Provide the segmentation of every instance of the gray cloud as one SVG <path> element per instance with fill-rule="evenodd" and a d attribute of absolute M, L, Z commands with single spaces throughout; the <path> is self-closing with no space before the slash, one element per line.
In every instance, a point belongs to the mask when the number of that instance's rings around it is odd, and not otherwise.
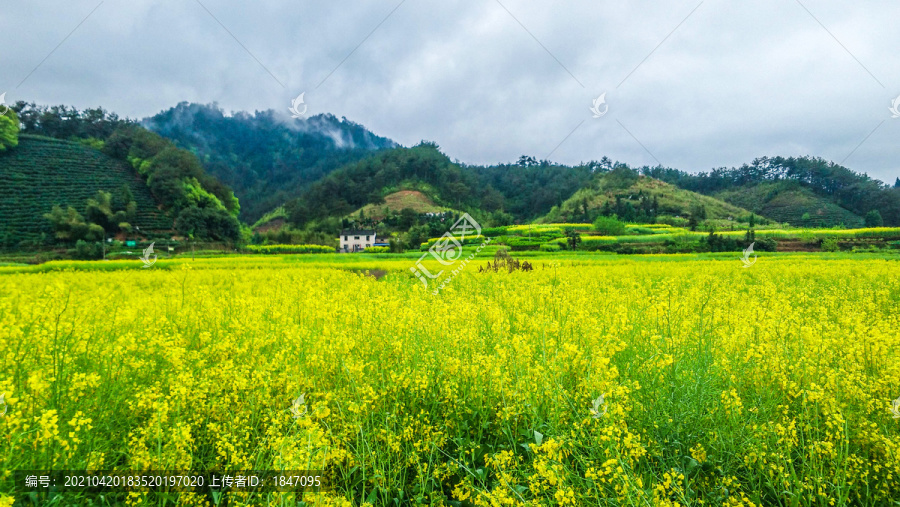
<path fill-rule="evenodd" d="M 740 164 L 762 155 L 817 155 L 891 182 L 900 174 L 899 119 L 891 119 L 887 108 L 900 91 L 900 67 L 897 63 L 899 4 L 887 0 L 858 5 L 834 1 L 761 0 L 753 3 L 720 0 L 657 2 L 528 2 L 521 0 L 406 1 L 388 17 L 401 1 L 318 2 L 197 0 L 106 0 L 20 87 L 15 86 L 99 4 L 99 0 L 27 2 L 0 1 L 0 92 L 7 91 L 7 99 L 84 107 L 101 105 L 126 117 L 146 117 L 181 101 L 218 102 L 225 110 L 287 110 L 293 97 L 304 91 L 310 114 L 328 112 L 348 118 L 408 146 L 422 139 L 437 141 L 449 156 L 471 164 L 513 161 L 522 153 L 544 158 L 581 122 L 585 121 L 553 154 L 551 159 L 570 164 L 606 156 L 636 165 L 655 164 L 654 156 L 665 165 L 693 171 Z M 601 119 L 590 118 L 591 99 L 606 91 L 610 112 Z"/>

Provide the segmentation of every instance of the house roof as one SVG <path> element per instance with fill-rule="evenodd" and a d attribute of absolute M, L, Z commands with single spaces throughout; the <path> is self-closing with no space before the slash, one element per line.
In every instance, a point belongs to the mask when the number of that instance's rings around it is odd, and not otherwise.
<path fill-rule="evenodd" d="M 375 235 L 377 231 L 373 230 L 342 230 L 340 234 L 341 236 L 348 235 Z"/>

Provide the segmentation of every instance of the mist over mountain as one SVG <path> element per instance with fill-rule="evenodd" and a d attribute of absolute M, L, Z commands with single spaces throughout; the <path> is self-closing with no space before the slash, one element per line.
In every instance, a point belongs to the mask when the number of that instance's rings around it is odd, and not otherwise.
<path fill-rule="evenodd" d="M 398 146 L 393 140 L 373 134 L 363 126 L 343 118 L 339 119 L 330 114 L 322 114 L 304 119 L 294 119 L 286 112 L 273 111 L 239 112 L 228 114 L 215 103 L 206 105 L 184 102 L 145 120 L 141 123 L 147 128 L 175 142 L 178 146 L 194 152 L 202 162 L 207 171 L 232 187 L 242 204 L 241 218 L 250 224 L 265 213 L 295 196 L 312 183 L 339 167 L 359 160 L 378 150 Z"/>

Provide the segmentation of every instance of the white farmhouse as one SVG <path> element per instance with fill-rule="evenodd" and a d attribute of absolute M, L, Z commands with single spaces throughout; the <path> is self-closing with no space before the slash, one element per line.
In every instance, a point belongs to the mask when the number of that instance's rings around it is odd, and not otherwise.
<path fill-rule="evenodd" d="M 351 230 L 342 230 L 340 234 L 340 244 L 339 253 L 345 253 L 358 252 L 373 246 L 376 242 L 376 230 Z"/>

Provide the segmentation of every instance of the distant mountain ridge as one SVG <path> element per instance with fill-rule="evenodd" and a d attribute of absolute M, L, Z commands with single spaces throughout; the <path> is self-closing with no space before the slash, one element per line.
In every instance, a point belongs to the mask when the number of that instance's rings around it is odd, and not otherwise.
<path fill-rule="evenodd" d="M 387 150 L 336 170 L 285 204 L 288 222 L 300 226 L 331 218 L 360 219 L 353 211 L 381 209 L 378 215 L 384 215 L 384 200 L 399 190 L 419 190 L 439 206 L 466 211 L 492 224 L 539 222 L 591 222 L 599 216 L 616 216 L 623 221 L 643 223 L 661 220 L 700 223 L 708 219 L 749 224 L 751 214 L 776 222 L 801 227 L 850 227 L 900 225 L 900 190 L 839 165 L 813 157 L 758 159 L 751 165 L 696 174 L 663 167 L 632 167 L 606 158 L 572 167 L 559 165 L 523 156 L 518 163 L 489 166 L 471 166 L 451 162 L 434 143 L 422 143 L 416 147 Z M 397 213 L 398 203 L 388 203 L 388 207 Z"/>
<path fill-rule="evenodd" d="M 415 190 L 418 184 L 386 178 L 378 166 L 386 161 L 374 154 L 382 150 L 398 147 L 397 143 L 377 135 L 358 124 L 326 114 L 300 120 L 291 119 L 287 112 L 268 111 L 227 115 L 215 104 L 201 105 L 184 102 L 143 121 L 143 125 L 198 155 L 206 170 L 233 188 L 242 205 L 241 219 L 250 224 L 281 205 L 300 212 L 294 216 L 345 216 L 348 210 L 379 204 L 381 199 L 398 190 Z M 869 223 L 865 217 L 876 210 L 885 225 L 900 225 L 900 190 L 831 162 L 815 157 L 764 157 L 738 168 L 719 168 L 695 174 L 662 166 L 629 168 L 642 175 L 727 203 L 775 221 L 806 227 L 859 226 Z M 585 191 L 590 192 L 591 174 L 629 166 L 606 158 L 570 167 L 524 156 L 517 163 L 486 166 L 455 164 L 460 173 L 449 187 L 438 181 L 439 192 L 425 192 L 428 196 L 454 208 L 462 202 L 488 213 L 508 213 L 513 221 L 549 220 L 577 215 L 574 201 L 565 206 L 564 202 L 577 196 L 583 214 Z M 666 190 L 674 198 L 669 211 L 674 214 L 686 213 L 687 202 L 700 202 L 696 197 Z M 345 191 L 334 186 L 339 180 L 342 187 L 365 188 L 365 194 L 324 200 L 312 193 L 327 191 L 344 195 Z M 371 172 L 352 169 L 364 159 L 374 164 Z M 355 179 L 376 177 L 385 184 L 384 188 Z M 453 186 L 469 188 L 470 196 L 462 198 Z M 428 162 L 446 168 L 445 162 L 428 157 Z M 327 178 L 335 171 L 341 172 L 340 178 Z M 406 178 L 420 179 L 413 170 Z M 549 213 L 555 204 L 560 215 Z M 711 209 L 726 209 L 714 203 Z"/>
<path fill-rule="evenodd" d="M 835 163 L 814 157 L 762 157 L 742 166 L 694 173 L 663 167 L 634 167 L 607 158 L 569 166 L 523 156 L 517 162 L 483 166 L 452 162 L 435 143 L 425 142 L 408 149 L 351 121 L 324 114 L 305 119 L 291 119 L 287 112 L 267 111 L 226 113 L 215 104 L 203 105 L 184 102 L 142 121 L 150 138 L 140 133 L 132 120 L 124 120 L 99 108 L 80 111 L 64 106 L 45 107 L 19 102 L 12 108 L 19 114 L 23 133 L 80 141 L 130 164 L 145 177 L 152 168 L 149 159 L 169 142 L 196 155 L 186 158 L 173 152 L 156 160 L 167 169 L 158 175 L 184 180 L 170 189 L 157 177 L 146 179 L 171 206 L 181 199 L 204 208 L 207 204 L 192 201 L 193 189 L 205 188 L 248 225 L 276 209 L 285 222 L 297 226 L 332 219 L 343 219 L 358 210 L 380 214 L 399 207 L 414 211 L 428 202 L 436 208 L 468 211 L 494 223 L 527 223 L 532 221 L 585 220 L 599 214 L 613 213 L 625 220 L 654 220 L 657 216 L 683 217 L 701 214 L 717 219 L 748 211 L 770 220 L 802 227 L 900 225 L 900 178 L 893 187 Z M 648 178 L 610 192 L 605 174 L 618 171 L 628 179 L 638 175 Z M 142 154 L 143 147 L 132 154 L 116 132 L 127 132 L 153 153 Z M 323 233 L 331 233 L 332 226 L 315 225 Z M 189 176 L 197 174 L 202 184 L 191 183 Z M 410 205 L 410 192 L 422 194 Z M 717 202 L 701 200 L 698 193 Z"/>
<path fill-rule="evenodd" d="M 361 159 L 380 149 L 397 147 L 397 143 L 387 138 L 376 135 L 359 124 L 325 113 L 305 119 L 293 119 L 288 114 L 274 111 L 238 112 L 228 115 L 216 104 L 201 105 L 183 102 L 141 122 L 145 127 L 175 142 L 178 146 L 192 151 L 202 162 L 206 170 L 233 188 L 242 205 L 241 218 L 249 224 L 299 194 L 308 186 L 338 168 Z"/>

